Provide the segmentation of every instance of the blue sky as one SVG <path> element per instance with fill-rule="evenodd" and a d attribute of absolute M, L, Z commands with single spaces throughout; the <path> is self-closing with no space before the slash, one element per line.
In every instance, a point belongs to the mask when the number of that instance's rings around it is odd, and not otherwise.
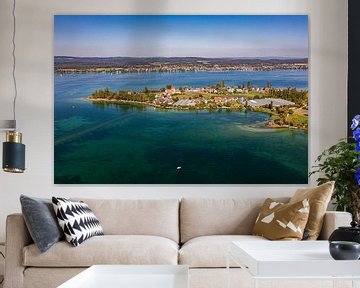
<path fill-rule="evenodd" d="M 55 15 L 54 20 L 54 56 L 109 57 L 113 56 L 140 57 L 155 57 L 159 56 L 170 57 L 303 57 L 308 57 L 308 17 L 304 15 L 215 15 L 195 16 L 168 15 L 164 16 L 156 15 Z"/>

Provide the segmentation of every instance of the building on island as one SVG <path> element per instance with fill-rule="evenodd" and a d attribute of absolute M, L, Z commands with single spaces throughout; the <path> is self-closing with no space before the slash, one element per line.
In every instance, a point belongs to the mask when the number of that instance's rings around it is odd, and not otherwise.
<path fill-rule="evenodd" d="M 261 99 L 255 99 L 249 100 L 248 104 L 252 107 L 260 107 L 270 105 L 272 102 L 273 107 L 288 106 L 295 106 L 295 103 L 293 102 L 278 98 L 265 98 Z"/>

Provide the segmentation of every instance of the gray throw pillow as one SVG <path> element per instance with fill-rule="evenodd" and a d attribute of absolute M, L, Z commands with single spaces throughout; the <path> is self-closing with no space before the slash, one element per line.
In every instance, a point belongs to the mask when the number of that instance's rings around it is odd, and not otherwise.
<path fill-rule="evenodd" d="M 20 198 L 22 209 L 23 216 L 25 220 L 26 225 L 32 238 L 34 242 L 42 253 L 46 251 L 58 241 L 64 238 L 64 234 L 58 223 L 53 207 L 51 199 L 42 199 L 21 195 Z"/>

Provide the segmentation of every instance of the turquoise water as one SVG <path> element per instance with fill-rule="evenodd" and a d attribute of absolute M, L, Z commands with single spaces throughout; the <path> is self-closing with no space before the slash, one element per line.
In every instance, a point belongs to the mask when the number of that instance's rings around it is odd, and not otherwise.
<path fill-rule="evenodd" d="M 159 88 L 168 84 L 197 87 L 211 85 L 223 80 L 229 85 L 241 85 L 251 81 L 253 85 L 264 86 L 270 80 L 275 87 L 307 88 L 307 71 L 262 71 L 250 72 L 236 71 L 231 72 L 144 73 L 111 75 L 90 73 L 55 75 L 55 148 L 54 181 L 58 184 L 191 184 L 298 184 L 307 183 L 308 161 L 308 138 L 306 132 L 283 129 L 279 130 L 259 128 L 268 118 L 267 114 L 255 112 L 242 112 L 225 110 L 209 111 L 164 111 L 156 110 L 152 107 L 123 105 L 96 105 L 82 100 L 93 91 L 107 86 L 112 89 L 128 89 Z"/>

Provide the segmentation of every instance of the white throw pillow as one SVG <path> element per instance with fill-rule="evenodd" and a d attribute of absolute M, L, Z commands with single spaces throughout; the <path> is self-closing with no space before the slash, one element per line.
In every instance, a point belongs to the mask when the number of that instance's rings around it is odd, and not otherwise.
<path fill-rule="evenodd" d="M 103 230 L 101 226 L 99 221 L 90 208 L 83 202 L 75 202 L 64 198 L 52 197 L 52 201 L 55 213 L 58 220 L 59 225 L 63 230 L 67 241 L 75 246 L 78 246 L 86 240 L 94 236 L 100 235 L 104 235 Z"/>

